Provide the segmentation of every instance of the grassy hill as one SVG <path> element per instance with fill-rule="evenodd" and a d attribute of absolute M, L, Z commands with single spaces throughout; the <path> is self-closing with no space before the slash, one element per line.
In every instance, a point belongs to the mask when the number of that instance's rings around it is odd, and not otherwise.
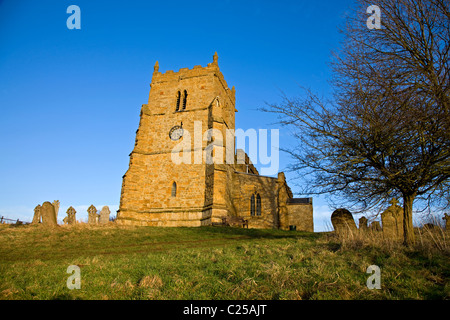
<path fill-rule="evenodd" d="M 92 227 L 82 224 L 71 227 L 46 228 L 41 226 L 0 226 L 0 299 L 354 299 L 450 299 L 450 267 L 448 251 L 430 247 L 404 248 L 400 245 L 360 241 L 344 242 L 327 233 L 309 233 L 293 231 L 244 229 L 225 227 L 177 228 L 139 227 L 126 227 L 113 224 Z M 68 277 L 67 268 L 71 265 L 78 265 L 81 269 L 81 289 L 69 290 L 66 285 Z M 369 276 L 366 271 L 371 264 L 381 267 L 381 289 L 367 289 L 366 282 Z"/>

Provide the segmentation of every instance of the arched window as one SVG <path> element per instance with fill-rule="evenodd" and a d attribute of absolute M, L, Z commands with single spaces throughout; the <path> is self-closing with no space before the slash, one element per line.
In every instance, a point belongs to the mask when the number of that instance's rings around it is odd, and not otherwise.
<path fill-rule="evenodd" d="M 181 92 L 179 90 L 177 93 L 176 111 L 179 111 L 180 105 L 181 96 Z"/>
<path fill-rule="evenodd" d="M 176 182 L 173 182 L 172 187 L 171 195 L 172 197 L 176 197 L 177 190 L 177 186 Z"/>
<path fill-rule="evenodd" d="M 261 198 L 259 194 L 260 193 L 253 193 L 250 200 L 250 212 L 251 216 L 261 216 L 261 209 L 262 207 L 261 202 Z"/>
<path fill-rule="evenodd" d="M 184 110 L 186 109 L 187 99 L 187 95 L 188 95 L 186 90 L 184 90 L 183 101 L 183 105 L 182 109 Z"/>
<path fill-rule="evenodd" d="M 253 193 L 251 197 L 250 210 L 251 216 L 255 216 L 255 196 Z"/>
<path fill-rule="evenodd" d="M 261 216 L 261 198 L 259 194 L 257 194 L 256 201 L 256 214 L 257 216 Z"/>

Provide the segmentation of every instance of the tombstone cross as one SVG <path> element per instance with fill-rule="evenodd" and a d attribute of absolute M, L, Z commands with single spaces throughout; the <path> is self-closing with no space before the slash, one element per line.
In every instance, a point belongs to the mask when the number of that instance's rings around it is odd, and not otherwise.
<path fill-rule="evenodd" d="M 396 206 L 398 204 L 398 200 L 395 198 L 394 198 L 390 201 L 388 202 L 392 205 L 390 206 Z"/>

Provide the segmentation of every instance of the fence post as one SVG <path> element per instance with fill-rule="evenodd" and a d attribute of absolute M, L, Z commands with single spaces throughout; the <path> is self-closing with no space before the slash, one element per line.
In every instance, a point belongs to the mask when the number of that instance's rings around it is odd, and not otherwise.
<path fill-rule="evenodd" d="M 4 223 L 3 222 L 3 215 L 0 220 L 0 224 Z"/>

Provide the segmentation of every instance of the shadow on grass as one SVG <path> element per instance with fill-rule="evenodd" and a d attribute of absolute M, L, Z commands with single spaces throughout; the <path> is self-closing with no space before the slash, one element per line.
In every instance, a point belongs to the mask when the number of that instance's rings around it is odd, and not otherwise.
<path fill-rule="evenodd" d="M 58 295 L 52 298 L 51 300 L 83 300 L 77 297 L 72 296 L 70 293 L 65 293 Z"/>
<path fill-rule="evenodd" d="M 198 229 L 202 232 L 220 235 L 231 235 L 236 236 L 236 235 L 249 237 L 252 238 L 277 239 L 289 238 L 294 239 L 299 239 L 299 238 L 307 240 L 314 241 L 323 236 L 319 233 L 308 232 L 302 231 L 289 231 L 273 229 L 251 229 L 234 227 L 218 226 L 205 226 Z"/>

